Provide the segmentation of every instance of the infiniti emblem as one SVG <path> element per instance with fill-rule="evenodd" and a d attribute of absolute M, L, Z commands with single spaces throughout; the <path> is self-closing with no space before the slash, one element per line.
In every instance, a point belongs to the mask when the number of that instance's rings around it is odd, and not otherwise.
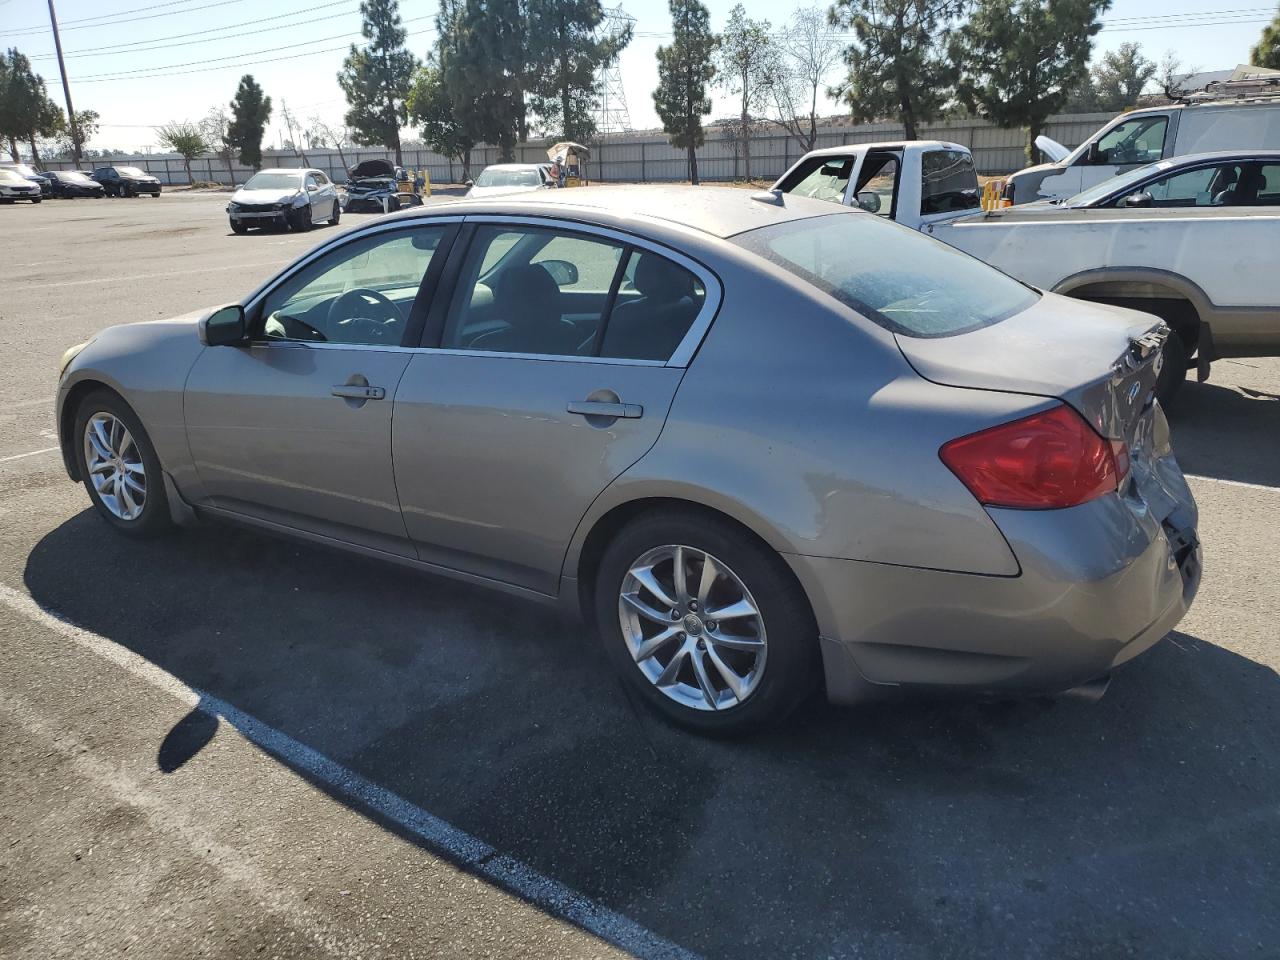
<path fill-rule="evenodd" d="M 693 636 L 699 636 L 703 630 L 703 625 L 701 619 L 693 613 L 684 616 L 684 625 L 686 632 Z"/>

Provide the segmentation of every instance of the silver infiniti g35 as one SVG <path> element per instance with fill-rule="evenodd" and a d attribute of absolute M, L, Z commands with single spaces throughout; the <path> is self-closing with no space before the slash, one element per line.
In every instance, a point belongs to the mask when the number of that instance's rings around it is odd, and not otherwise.
<path fill-rule="evenodd" d="M 837 703 L 912 690 L 1030 693 L 1099 686 L 1113 668 L 1158 642 L 1188 610 L 1201 578 L 1196 506 L 1171 450 L 1167 422 L 1152 396 L 1165 326 L 1150 316 L 1043 294 L 928 238 L 869 215 L 818 201 L 722 188 L 597 188 L 440 205 L 381 220 L 324 242 L 239 303 L 177 319 L 113 327 L 64 357 L 56 412 L 66 467 L 108 523 L 125 533 L 149 534 L 203 517 L 232 519 L 565 606 L 586 616 L 629 685 L 665 716 L 700 732 L 732 732 L 778 721 L 819 681 Z"/>

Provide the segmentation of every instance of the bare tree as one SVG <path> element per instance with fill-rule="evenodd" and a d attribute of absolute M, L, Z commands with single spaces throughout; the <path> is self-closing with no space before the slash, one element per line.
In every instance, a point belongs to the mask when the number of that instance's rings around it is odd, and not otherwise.
<path fill-rule="evenodd" d="M 309 120 L 311 130 L 324 138 L 327 142 L 331 142 L 333 146 L 338 152 L 344 175 L 348 169 L 342 146 L 351 144 L 350 130 L 343 124 L 336 126 L 331 125 L 318 115 L 313 115 Z"/>
<path fill-rule="evenodd" d="M 826 10 L 820 7 L 798 8 L 774 45 L 776 52 L 773 69 L 765 85 L 777 116 L 768 119 L 785 130 L 805 153 L 815 148 L 818 132 L 819 103 L 831 73 L 842 60 L 842 40 L 832 31 Z"/>
<path fill-rule="evenodd" d="M 1200 71 L 1199 67 L 1186 69 L 1173 50 L 1167 50 L 1160 63 L 1156 75 L 1156 82 L 1166 98 L 1172 101 L 1178 101 L 1189 92 L 1184 86 L 1185 82 L 1192 76 Z"/>
<path fill-rule="evenodd" d="M 232 159 L 232 146 L 228 140 L 228 134 L 230 119 L 226 110 L 221 105 L 214 105 L 203 120 L 199 124 L 209 149 L 217 154 L 226 164 L 229 174 L 230 184 L 233 188 L 237 186 Z"/>
<path fill-rule="evenodd" d="M 303 165 L 309 167 L 310 163 L 299 135 L 302 131 L 300 123 L 297 135 L 295 131 L 295 123 L 294 118 L 288 107 L 286 102 L 282 100 L 281 105 L 282 118 L 288 132 L 289 144 L 294 153 L 302 159 Z"/>

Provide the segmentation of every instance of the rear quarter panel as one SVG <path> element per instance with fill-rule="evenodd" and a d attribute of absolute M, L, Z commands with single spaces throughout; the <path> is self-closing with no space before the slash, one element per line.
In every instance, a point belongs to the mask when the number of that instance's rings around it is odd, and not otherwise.
<path fill-rule="evenodd" d="M 1043 406 L 1043 399 L 930 385 L 912 371 L 889 334 L 829 297 L 746 253 L 714 264 L 724 283 L 725 297 L 718 316 L 678 389 L 668 420 L 655 446 L 598 498 L 582 524 L 566 570 L 575 572 L 581 542 L 598 517 L 620 504 L 647 497 L 673 497 L 709 506 L 739 520 L 781 552 L 1013 576 L 1019 565 L 992 520 L 938 458 L 938 448 L 948 440 Z"/>

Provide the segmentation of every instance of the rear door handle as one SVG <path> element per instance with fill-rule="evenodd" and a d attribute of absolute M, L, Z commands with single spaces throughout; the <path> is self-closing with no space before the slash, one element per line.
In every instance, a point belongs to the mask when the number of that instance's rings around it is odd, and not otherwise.
<path fill-rule="evenodd" d="M 637 419 L 643 416 L 643 405 L 629 403 L 596 401 L 575 401 L 569 403 L 566 408 L 567 412 L 578 415 L 611 418 Z"/>
<path fill-rule="evenodd" d="M 336 397 L 365 400 L 381 400 L 385 398 L 386 392 L 384 388 L 376 386 L 344 384 L 331 387 L 331 394 Z"/>

